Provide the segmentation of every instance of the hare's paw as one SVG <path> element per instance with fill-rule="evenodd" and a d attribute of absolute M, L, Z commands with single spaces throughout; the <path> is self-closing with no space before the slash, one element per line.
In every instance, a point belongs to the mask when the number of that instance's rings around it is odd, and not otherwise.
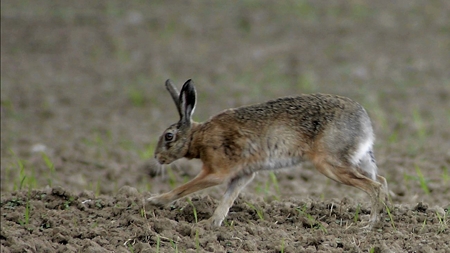
<path fill-rule="evenodd" d="M 224 219 L 224 217 L 219 217 L 215 215 L 214 215 L 208 219 L 208 222 L 211 229 L 217 228 L 221 226 Z"/>
<path fill-rule="evenodd" d="M 195 224 L 195 227 L 200 227 L 207 230 L 214 230 L 220 227 L 222 222 L 218 220 L 214 220 L 211 216 L 211 218 L 199 221 L 199 222 Z"/>
<path fill-rule="evenodd" d="M 150 206 L 161 207 L 165 206 L 167 203 L 167 202 L 164 197 L 164 195 L 156 195 L 158 196 L 154 196 L 146 199 L 146 204 Z"/>

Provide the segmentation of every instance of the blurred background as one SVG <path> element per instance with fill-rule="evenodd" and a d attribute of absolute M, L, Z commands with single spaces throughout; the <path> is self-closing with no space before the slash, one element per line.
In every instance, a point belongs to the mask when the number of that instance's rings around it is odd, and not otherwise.
<path fill-rule="evenodd" d="M 372 118 L 377 138 L 375 149 L 381 174 L 387 178 L 397 201 L 408 203 L 423 199 L 438 204 L 449 204 L 450 123 L 450 0 L 427 0 L 273 1 L 118 1 L 1 0 L 1 192 L 60 185 L 74 191 L 90 190 L 98 194 L 112 194 L 125 184 L 154 193 L 167 190 L 194 176 L 199 169 L 198 162 L 181 161 L 167 168 L 162 175 L 155 175 L 152 164 L 153 151 L 160 133 L 178 118 L 173 102 L 164 87 L 164 81 L 169 78 L 180 87 L 188 79 L 192 78 L 197 86 L 198 100 L 194 120 L 203 121 L 224 109 L 263 101 L 281 96 L 318 92 L 348 96 L 364 105 Z M 276 174 L 281 188 L 274 192 L 275 181 L 264 175 L 248 188 L 248 192 L 265 192 L 265 196 L 287 193 L 322 198 L 342 197 L 342 193 L 354 190 L 330 181 L 306 164 L 303 169 Z M 354 191 L 354 195 L 365 198 L 365 194 Z"/>

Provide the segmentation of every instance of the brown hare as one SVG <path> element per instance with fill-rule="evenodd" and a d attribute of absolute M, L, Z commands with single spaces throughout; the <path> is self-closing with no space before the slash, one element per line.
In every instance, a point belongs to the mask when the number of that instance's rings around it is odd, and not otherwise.
<path fill-rule="evenodd" d="M 307 159 L 315 165 L 316 169 L 329 178 L 365 191 L 371 198 L 371 212 L 368 229 L 377 222 L 379 213 L 387 196 L 387 183 L 384 177 L 378 175 L 372 148 L 374 140 L 374 135 L 369 116 L 361 105 L 347 98 L 335 95 L 315 94 L 281 98 L 262 103 L 226 110 L 212 117 L 204 123 L 193 122 L 191 118 L 196 105 L 196 91 L 192 81 L 188 79 L 179 94 L 172 82 L 167 79 L 166 86 L 180 114 L 180 120 L 166 129 L 160 138 L 155 151 L 155 158 L 161 164 L 169 164 L 176 160 L 184 157 L 189 159 L 198 158 L 203 162 L 202 170 L 194 179 L 169 192 L 146 199 L 150 205 L 162 206 L 187 195 L 209 187 L 227 182 L 228 186 L 223 198 L 210 219 L 211 226 L 220 226 L 241 190 L 254 178 L 256 172 L 264 170 L 273 170 L 296 165 Z"/>

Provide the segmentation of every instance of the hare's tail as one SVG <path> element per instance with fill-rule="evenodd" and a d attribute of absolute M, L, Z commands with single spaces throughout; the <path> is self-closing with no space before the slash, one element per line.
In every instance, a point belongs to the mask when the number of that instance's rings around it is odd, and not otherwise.
<path fill-rule="evenodd" d="M 359 163 L 359 166 L 363 172 L 364 173 L 365 173 L 367 177 L 371 178 L 372 180 L 377 181 L 378 168 L 377 167 L 374 155 L 372 149 L 369 149 L 364 155 L 361 159 Z"/>

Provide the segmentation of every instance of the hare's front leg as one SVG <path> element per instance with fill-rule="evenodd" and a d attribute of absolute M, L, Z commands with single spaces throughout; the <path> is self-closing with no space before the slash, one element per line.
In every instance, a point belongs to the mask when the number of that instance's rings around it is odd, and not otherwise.
<path fill-rule="evenodd" d="M 237 177 L 233 179 L 229 182 L 228 187 L 220 203 L 216 209 L 213 215 L 210 219 L 211 225 L 213 227 L 220 227 L 224 219 L 227 215 L 231 206 L 232 206 L 235 200 L 238 196 L 240 192 L 247 184 L 253 180 L 255 173 L 251 173 L 253 174 L 249 174 Z"/>
<path fill-rule="evenodd" d="M 206 188 L 218 185 L 224 182 L 225 178 L 221 175 L 213 173 L 207 166 L 203 166 L 202 171 L 192 180 L 176 188 L 169 192 L 156 196 L 148 198 L 147 201 L 150 204 L 156 206 L 163 206 L 171 202 L 188 195 L 195 192 L 202 190 Z"/>

